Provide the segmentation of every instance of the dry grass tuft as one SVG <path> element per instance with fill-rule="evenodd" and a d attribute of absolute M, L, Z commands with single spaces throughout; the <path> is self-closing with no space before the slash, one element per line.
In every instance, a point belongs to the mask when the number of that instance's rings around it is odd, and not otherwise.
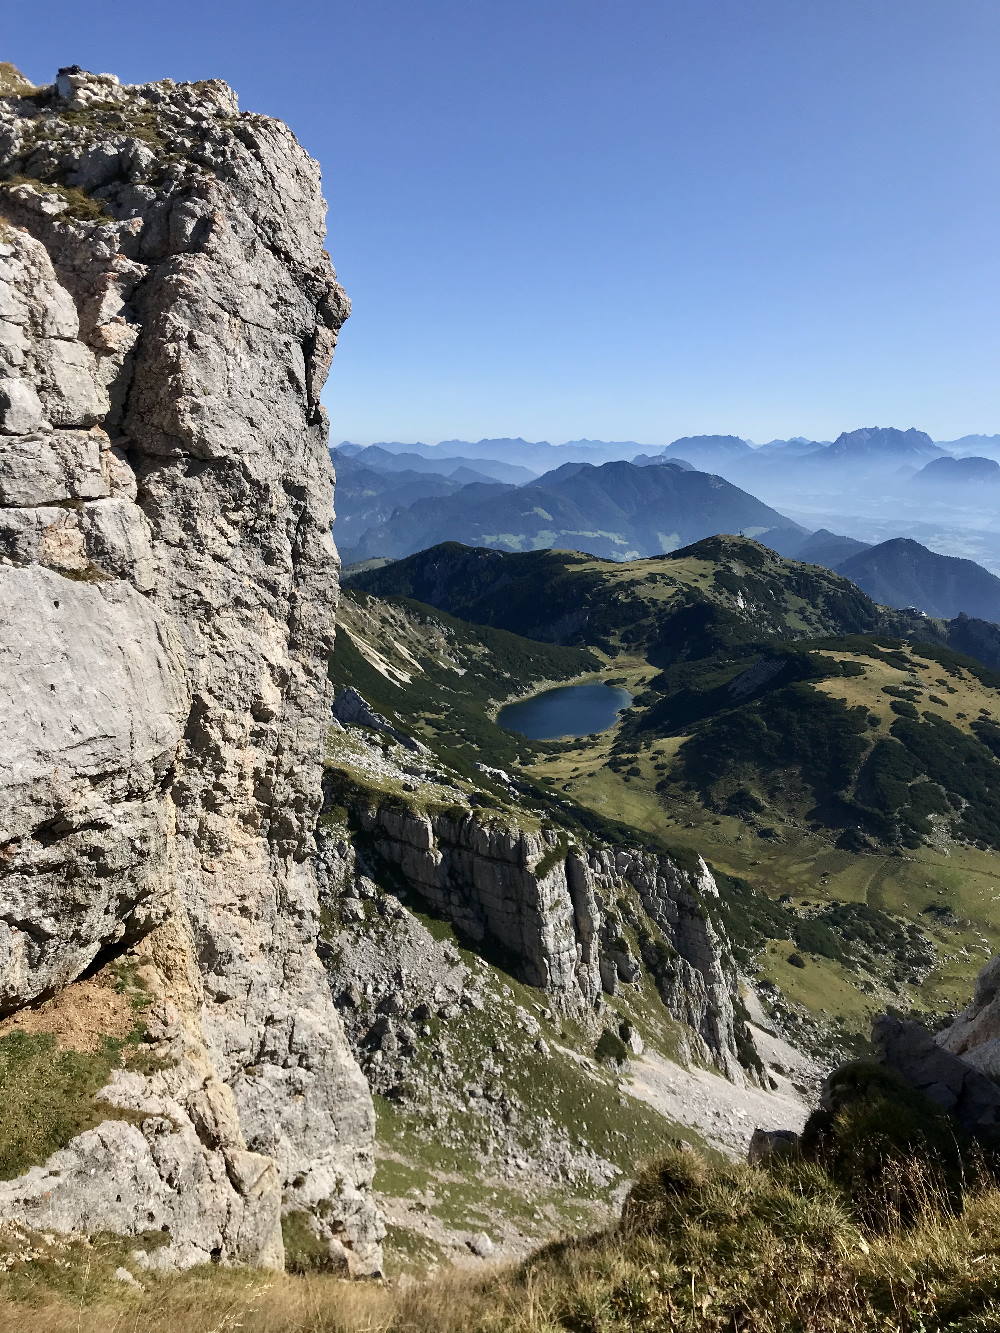
<path fill-rule="evenodd" d="M 77 1241 L 72 1262 L 60 1267 L 51 1257 L 20 1267 L 14 1263 L 0 1280 L 0 1333 L 229 1333 L 517 1333 L 865 1333 L 995 1333 L 1000 1327 L 1000 1189 L 989 1183 L 968 1195 L 959 1214 L 931 1168 L 912 1161 L 908 1196 L 921 1202 L 910 1219 L 877 1231 L 862 1221 L 849 1195 L 816 1164 L 789 1160 L 771 1168 L 710 1165 L 695 1154 L 676 1150 L 641 1175 L 620 1226 L 596 1236 L 547 1246 L 523 1266 L 475 1276 L 456 1273 L 413 1285 L 352 1284 L 327 1275 L 286 1276 L 207 1268 L 171 1278 L 154 1278 L 136 1270 L 143 1292 L 113 1280 L 113 1266 L 121 1262 L 122 1242 L 103 1241 L 85 1249 Z"/>
<path fill-rule="evenodd" d="M 0 61 L 0 97 L 24 96 L 37 91 L 37 87 L 10 62 Z"/>

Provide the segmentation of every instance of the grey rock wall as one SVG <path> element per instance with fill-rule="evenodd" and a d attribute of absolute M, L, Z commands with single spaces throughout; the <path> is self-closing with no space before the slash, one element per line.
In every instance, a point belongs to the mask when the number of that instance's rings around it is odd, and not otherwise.
<path fill-rule="evenodd" d="M 157 1263 L 281 1262 L 280 1210 L 304 1210 L 336 1256 L 357 1272 L 377 1269 L 381 1229 L 371 1192 L 374 1120 L 370 1094 L 346 1043 L 315 948 L 318 923 L 313 836 L 330 702 L 325 663 L 334 631 L 338 564 L 330 533 L 332 482 L 320 392 L 348 305 L 326 255 L 318 168 L 282 124 L 240 111 L 223 83 L 123 85 L 110 77 L 70 70 L 37 96 L 0 100 L 0 746 L 0 1007 L 8 1012 L 68 985 L 108 954 L 140 942 L 153 1001 L 147 1025 L 161 1072 L 119 1074 L 106 1096 L 134 1114 L 79 1136 L 51 1161 L 0 1187 L 0 1215 L 57 1229 L 168 1230 Z"/>
<path fill-rule="evenodd" d="M 689 1054 L 714 1064 L 730 1078 L 742 1082 L 747 1075 L 739 1060 L 736 968 L 727 944 L 714 927 L 705 902 L 718 891 L 703 861 L 692 875 L 661 854 L 640 849 L 573 845 L 569 833 L 556 829 L 528 832 L 500 820 L 488 822 L 470 812 L 426 813 L 397 802 L 361 802 L 355 806 L 356 818 L 378 860 L 397 871 L 403 887 L 456 927 L 481 953 L 499 957 L 521 981 L 546 990 L 557 1008 L 586 1016 L 599 1008 L 601 996 L 649 975 L 669 1013 L 687 1028 Z M 624 943 L 624 927 L 646 943 L 638 956 Z M 337 878 L 336 859 L 326 853 L 325 872 Z"/>
<path fill-rule="evenodd" d="M 872 1043 L 876 1059 L 953 1117 L 968 1132 L 993 1136 L 1000 1121 L 1000 957 L 995 957 L 979 972 L 972 1001 L 947 1027 L 935 1034 L 918 1022 L 887 1014 L 877 1017 L 873 1025 Z M 837 1079 L 839 1071 L 835 1070 L 827 1082 Z"/>

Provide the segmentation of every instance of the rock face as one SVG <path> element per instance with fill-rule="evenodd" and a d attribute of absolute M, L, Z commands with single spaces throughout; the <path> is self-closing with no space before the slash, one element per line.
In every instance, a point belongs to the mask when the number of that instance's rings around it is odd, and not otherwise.
<path fill-rule="evenodd" d="M 693 872 L 683 870 L 666 856 L 634 848 L 574 845 L 565 831 L 553 828 L 532 832 L 461 809 L 439 813 L 426 812 L 397 801 L 362 801 L 355 804 L 355 817 L 366 838 L 364 871 L 386 886 L 396 874 L 402 888 L 446 920 L 485 957 L 495 957 L 524 983 L 543 989 L 562 1012 L 585 1015 L 599 1007 L 601 997 L 649 977 L 670 1015 L 683 1027 L 689 1055 L 714 1064 L 729 1077 L 742 1082 L 747 1074 L 739 1058 L 744 1020 L 735 1012 L 736 970 L 729 949 L 712 924 L 706 901 L 717 895 L 716 885 L 703 861 Z M 352 869 L 332 871 L 329 851 L 325 856 L 327 880 L 351 879 Z"/>
<path fill-rule="evenodd" d="M 1000 957 L 995 957 L 980 972 L 971 1004 L 946 1028 L 935 1036 L 919 1023 L 889 1015 L 880 1016 L 873 1025 L 872 1040 L 877 1059 L 953 1117 L 964 1128 L 974 1134 L 986 1131 L 994 1132 L 1000 1124 Z"/>
<path fill-rule="evenodd" d="M 223 83 L 129 86 L 72 68 L 35 95 L 0 100 L 0 723 L 4 749 L 0 777 L 0 1005 L 5 1013 L 43 998 L 139 941 L 152 1000 L 146 1024 L 158 1073 L 118 1072 L 105 1097 L 132 1113 L 82 1134 L 51 1160 L 0 1186 L 0 1215 L 58 1230 L 168 1231 L 157 1264 L 221 1261 L 281 1264 L 281 1209 L 302 1211 L 337 1256 L 358 1272 L 378 1269 L 380 1225 L 371 1194 L 373 1114 L 369 1092 L 347 1045 L 315 947 L 319 911 L 312 862 L 321 752 L 330 709 L 325 666 L 334 628 L 337 559 L 330 535 L 332 479 L 319 394 L 348 305 L 323 249 L 324 213 L 317 168 L 282 124 L 240 111 Z"/>
<path fill-rule="evenodd" d="M 930 1099 L 949 1113 L 965 1128 L 973 1131 L 991 1128 L 1000 1123 L 1000 1086 L 978 1068 L 974 1057 L 971 1061 L 966 1054 L 955 1053 L 947 1033 L 938 1041 L 918 1023 L 884 1016 L 874 1024 L 873 1042 L 881 1061 Z M 961 1052 L 963 1042 L 959 1039 L 957 1047 Z"/>
<path fill-rule="evenodd" d="M 354 687 L 346 687 L 335 696 L 332 712 L 334 720 L 342 725 L 362 725 L 384 733 L 406 748 L 416 753 L 422 753 L 427 750 L 420 742 L 393 727 L 385 717 L 374 711 L 360 693 Z"/>

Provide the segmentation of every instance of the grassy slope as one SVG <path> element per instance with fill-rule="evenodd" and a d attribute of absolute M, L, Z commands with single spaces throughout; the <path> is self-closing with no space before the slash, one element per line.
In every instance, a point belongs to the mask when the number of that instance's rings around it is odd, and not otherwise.
<path fill-rule="evenodd" d="M 43 1161 L 77 1135 L 107 1119 L 129 1119 L 131 1113 L 103 1100 L 100 1094 L 117 1068 L 149 1069 L 152 1058 L 145 1042 L 143 1012 L 150 999 L 139 980 L 134 956 L 128 955 L 107 965 L 94 978 L 73 983 L 47 1002 L 3 1020 L 0 1030 L 0 1180 L 12 1179 Z"/>
<path fill-rule="evenodd" d="M 494 745 L 541 788 L 675 846 L 690 846 L 718 868 L 780 904 L 785 922 L 769 926 L 771 943 L 758 943 L 760 972 L 808 1010 L 862 1031 L 870 1014 L 890 1004 L 947 1010 L 962 1002 L 976 969 L 1000 945 L 995 906 L 1000 882 L 995 851 L 946 834 L 935 816 L 930 837 L 875 841 L 862 852 L 841 846 L 844 823 L 818 818 L 801 770 L 771 772 L 766 791 L 749 784 L 766 809 L 752 814 L 727 813 L 726 802 L 690 785 L 682 749 L 690 736 L 727 709 L 717 707 L 690 729 L 644 725 L 656 696 L 641 693 L 665 666 L 668 700 L 711 683 L 712 669 L 729 679 L 753 663 L 760 642 L 875 633 L 875 638 L 826 641 L 810 653 L 816 660 L 845 662 L 861 674 L 815 679 L 803 687 L 840 710 L 865 709 L 863 748 L 890 737 L 901 704 L 937 714 L 969 742 L 976 741 L 972 724 L 1000 715 L 1000 699 L 993 674 L 944 653 L 929 657 L 898 651 L 899 635 L 943 636 L 945 626 L 878 607 L 832 573 L 779 558 L 750 542 L 722 538 L 670 556 L 618 564 L 562 551 L 505 556 L 462 548 L 438 548 L 375 572 L 368 583 L 432 595 L 463 614 L 544 632 L 553 605 L 584 608 L 570 636 L 597 645 L 606 656 L 605 678 L 621 680 L 641 697 L 620 731 L 563 744 L 514 743 L 497 728 L 476 737 L 486 754 Z M 935 950 L 930 974 L 900 965 L 859 967 L 853 958 L 826 957 L 803 946 L 801 920 L 843 904 L 864 904 L 917 927 Z M 804 957 L 805 969 L 787 963 L 793 951 Z"/>
<path fill-rule="evenodd" d="M 848 581 L 824 569 L 787 560 L 749 540 L 719 536 L 670 554 L 623 562 L 604 560 L 572 551 L 545 551 L 505 554 L 449 543 L 355 576 L 351 585 L 380 596 L 412 597 L 479 624 L 496 625 L 536 639 L 593 644 L 616 651 L 640 644 L 646 652 L 668 645 L 676 614 L 694 599 L 722 613 L 725 629 L 749 640 L 882 630 L 900 635 L 922 619 L 877 606 Z"/>
<path fill-rule="evenodd" d="M 388 603 L 346 590 L 338 614 L 338 639 L 329 670 L 336 685 L 354 685 L 375 709 L 389 717 L 402 730 L 418 736 L 467 777 L 475 774 L 474 764 L 481 760 L 497 767 L 512 763 L 525 748 L 519 739 L 495 726 L 491 718 L 499 703 L 524 691 L 526 682 L 584 679 L 602 668 L 604 659 L 592 650 L 532 642 L 504 630 L 470 625 L 444 613 L 411 601 Z"/>
<path fill-rule="evenodd" d="M 792 999 L 827 1017 L 843 1016 L 857 1029 L 888 1003 L 948 1011 L 965 998 L 975 971 L 1000 945 L 996 903 L 1000 883 L 996 851 L 939 834 L 914 846 L 876 846 L 863 853 L 840 847 L 841 831 L 814 819 L 793 771 L 770 773 L 770 798 L 755 816 L 740 817 L 713 806 L 684 780 L 681 752 L 688 736 L 645 736 L 634 751 L 629 740 L 608 735 L 535 760 L 529 772 L 538 782 L 548 779 L 575 800 L 599 810 L 613 810 L 634 826 L 700 852 L 717 868 L 807 916 L 839 903 L 862 903 L 916 925 L 934 945 L 937 960 L 927 976 L 906 969 L 865 971 L 806 951 L 807 968 L 789 967 L 787 957 L 795 949 L 768 946 L 761 959 L 761 970 Z M 814 687 L 878 717 L 878 726 L 866 733 L 871 740 L 883 736 L 895 721 L 882 683 L 905 674 L 877 661 L 865 662 L 865 677 L 821 681 Z M 965 736 L 982 709 L 1000 712 L 1000 694 L 961 668 L 943 712 Z M 924 691 L 941 697 L 937 664 L 920 663 L 905 679 L 922 678 Z"/>

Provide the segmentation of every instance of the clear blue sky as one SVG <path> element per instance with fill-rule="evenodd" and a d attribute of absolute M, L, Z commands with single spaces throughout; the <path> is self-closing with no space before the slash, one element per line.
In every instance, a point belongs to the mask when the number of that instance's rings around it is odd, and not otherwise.
<path fill-rule="evenodd" d="M 6 0 L 2 54 L 39 82 L 67 62 L 116 73 L 128 82 L 225 76 L 246 108 L 283 117 L 324 167 L 333 258 L 355 305 L 326 390 L 335 439 L 426 439 L 514 434 L 556 440 L 582 436 L 661 442 L 692 431 L 827 437 L 862 424 L 918 425 L 939 438 L 1000 429 L 1000 3 L 986 0 L 335 0 L 328 3 L 171 0 L 170 5 L 118 0 Z"/>

